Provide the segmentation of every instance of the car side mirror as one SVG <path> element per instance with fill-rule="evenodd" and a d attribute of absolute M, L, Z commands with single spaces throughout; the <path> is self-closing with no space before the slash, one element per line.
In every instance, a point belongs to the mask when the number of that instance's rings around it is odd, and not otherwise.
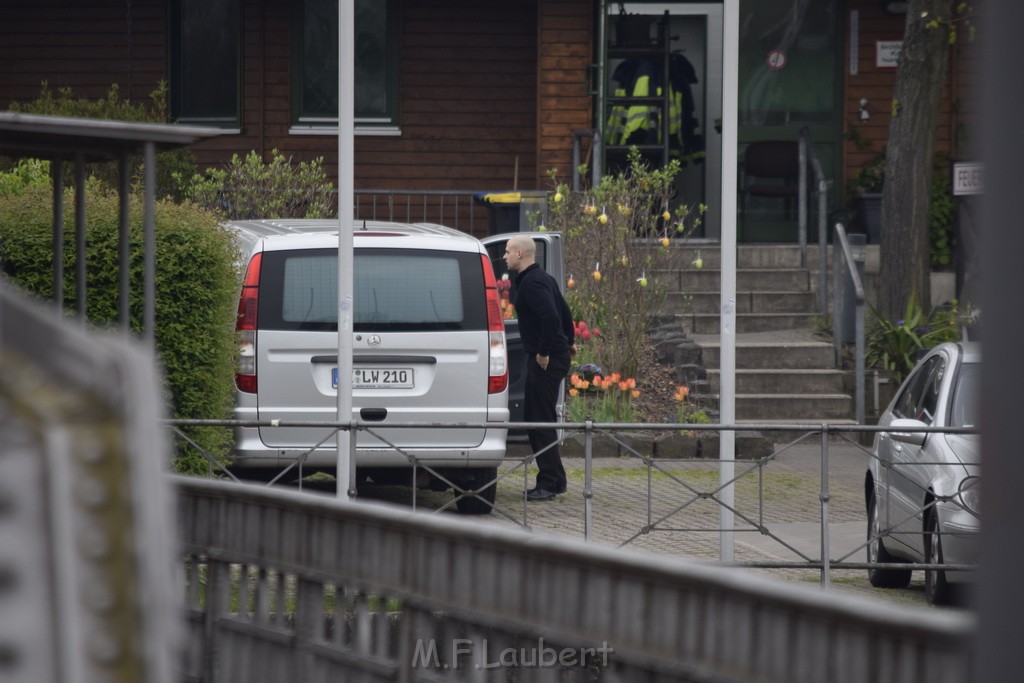
<path fill-rule="evenodd" d="M 888 430 L 893 440 L 915 446 L 921 446 L 924 442 L 928 434 L 926 431 L 902 431 L 913 429 L 927 429 L 928 425 L 921 421 L 915 419 L 899 418 L 892 421 L 888 426 Z"/>

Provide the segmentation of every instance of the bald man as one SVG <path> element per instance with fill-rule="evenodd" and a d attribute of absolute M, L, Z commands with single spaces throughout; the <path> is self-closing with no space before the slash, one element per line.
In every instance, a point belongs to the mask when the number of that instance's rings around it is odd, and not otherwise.
<path fill-rule="evenodd" d="M 572 315 L 556 281 L 535 262 L 536 244 L 528 235 L 516 235 L 508 241 L 504 257 L 508 269 L 516 274 L 511 300 L 516 310 L 521 338 L 527 356 L 526 383 L 524 401 L 524 422 L 554 423 L 560 421 L 556 409 L 559 392 L 569 370 L 571 356 L 576 353 Z M 535 487 L 526 492 L 529 501 L 547 501 L 566 491 L 566 474 L 559 454 L 556 428 L 536 428 L 527 431 L 539 471 Z"/>

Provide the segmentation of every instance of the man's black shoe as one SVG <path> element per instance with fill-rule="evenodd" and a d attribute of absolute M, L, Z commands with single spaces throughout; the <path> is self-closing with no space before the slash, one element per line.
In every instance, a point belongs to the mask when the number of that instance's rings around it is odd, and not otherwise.
<path fill-rule="evenodd" d="M 554 499 L 558 495 L 556 492 L 541 488 L 536 488 L 529 490 L 526 494 L 527 501 L 546 501 Z"/>

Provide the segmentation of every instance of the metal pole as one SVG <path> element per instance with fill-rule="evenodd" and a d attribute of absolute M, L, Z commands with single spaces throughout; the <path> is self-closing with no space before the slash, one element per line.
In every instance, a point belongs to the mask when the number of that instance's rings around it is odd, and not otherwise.
<path fill-rule="evenodd" d="M 130 330 L 130 297 L 129 293 L 130 283 L 130 180 L 129 157 L 128 152 L 122 152 L 119 158 L 119 195 L 120 205 L 119 228 L 119 317 L 122 329 L 127 334 Z"/>
<path fill-rule="evenodd" d="M 64 232 L 63 161 L 59 158 L 50 160 L 51 165 L 50 169 L 53 187 L 53 223 L 52 232 L 53 254 L 53 299 L 58 317 L 63 318 L 64 300 L 63 283 L 64 279 Z"/>
<path fill-rule="evenodd" d="M 156 271 L 155 258 L 155 144 L 151 141 L 147 141 L 144 145 L 144 304 L 143 339 L 149 345 L 153 345 L 155 338 L 155 277 Z"/>
<path fill-rule="evenodd" d="M 592 177 L 591 186 L 596 189 L 599 185 L 603 172 L 603 150 L 602 131 L 606 118 L 606 79 L 605 75 L 607 48 L 607 36 L 608 4 L 607 0 L 599 0 L 598 5 L 597 38 L 598 44 L 596 71 L 597 87 L 596 109 L 597 115 L 594 130 L 591 157 Z"/>
<path fill-rule="evenodd" d="M 837 224 L 834 231 L 833 248 L 833 294 L 832 329 L 834 364 L 836 368 L 841 367 L 842 360 L 841 351 L 841 340 L 843 335 L 842 302 L 845 297 L 846 279 L 843 265 L 845 261 L 842 256 L 842 241 L 840 235 L 839 224 Z"/>
<path fill-rule="evenodd" d="M 822 428 L 821 437 L 821 491 L 820 495 L 821 513 L 821 585 L 826 588 L 830 587 L 830 550 L 829 527 L 829 501 L 830 497 L 829 490 L 829 438 L 828 425 L 824 424 Z"/>
<path fill-rule="evenodd" d="M 799 184 L 798 191 L 798 238 L 800 249 L 801 268 L 807 266 L 807 236 L 808 214 L 808 173 L 807 168 L 808 162 L 807 137 L 802 130 L 799 136 L 798 149 L 799 168 L 798 179 Z"/>
<path fill-rule="evenodd" d="M 353 245 L 354 177 L 354 0 L 339 0 L 338 7 L 338 201 L 339 220 L 338 265 L 338 356 L 337 419 L 339 423 L 352 423 L 353 280 L 352 273 L 354 262 Z M 336 496 L 346 501 L 356 493 L 349 489 L 355 484 L 351 476 L 352 456 L 356 433 L 351 427 L 347 433 L 339 431 L 337 438 Z"/>
<path fill-rule="evenodd" d="M 593 496 L 592 487 L 592 451 L 593 439 L 592 420 L 586 420 L 584 450 L 585 456 L 584 510 L 585 541 L 592 541 L 592 500 Z"/>
<path fill-rule="evenodd" d="M 75 210 L 76 264 L 75 275 L 76 297 L 76 316 L 79 322 L 84 325 L 86 318 L 86 273 L 87 255 L 85 192 L 85 165 L 84 156 L 80 153 L 75 153 Z"/>
<path fill-rule="evenodd" d="M 864 301 L 858 297 L 855 312 L 855 363 L 856 379 L 855 383 L 856 403 L 856 419 L 858 425 L 865 425 L 865 320 Z"/>
<path fill-rule="evenodd" d="M 574 193 L 580 191 L 580 177 L 579 168 L 581 160 L 581 139 L 580 132 L 576 131 L 573 136 L 572 153 L 572 184 L 571 188 Z"/>
<path fill-rule="evenodd" d="M 722 187 L 721 206 L 733 209 L 723 210 L 721 245 L 721 318 L 720 371 L 721 375 L 720 414 L 721 424 L 735 424 L 736 260 L 736 232 L 738 89 L 739 11 L 739 0 L 725 0 L 723 25 L 722 164 Z M 724 562 L 732 562 L 734 555 L 734 502 L 735 440 L 735 430 L 723 430 L 720 434 L 720 452 L 719 477 L 722 485 L 720 513 L 720 559 Z"/>
<path fill-rule="evenodd" d="M 824 317 L 827 313 L 827 218 L 826 214 L 827 208 L 827 182 L 822 178 L 818 184 L 819 191 L 818 232 L 819 254 L 819 269 L 821 273 L 819 279 L 820 284 L 818 297 L 819 313 Z"/>

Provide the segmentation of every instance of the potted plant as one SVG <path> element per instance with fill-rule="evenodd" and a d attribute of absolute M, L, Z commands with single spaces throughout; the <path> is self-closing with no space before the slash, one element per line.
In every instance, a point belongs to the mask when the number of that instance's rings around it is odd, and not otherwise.
<path fill-rule="evenodd" d="M 885 153 L 880 153 L 863 167 L 851 180 L 851 193 L 855 197 L 856 212 L 861 230 L 867 235 L 868 242 L 872 244 L 879 244 L 881 240 L 881 210 L 882 188 L 884 183 L 885 161 Z"/>

